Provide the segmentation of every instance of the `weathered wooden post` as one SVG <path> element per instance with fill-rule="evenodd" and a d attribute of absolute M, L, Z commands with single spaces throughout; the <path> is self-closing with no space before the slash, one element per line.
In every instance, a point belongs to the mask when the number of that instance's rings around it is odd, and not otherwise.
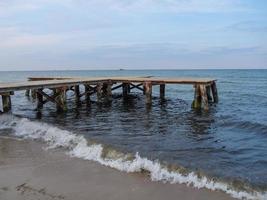
<path fill-rule="evenodd" d="M 39 109 L 43 108 L 43 100 L 42 89 L 38 89 L 36 92 L 37 102 L 37 109 Z"/>
<path fill-rule="evenodd" d="M 164 100 L 165 96 L 165 84 L 160 84 L 160 99 L 163 100 Z"/>
<path fill-rule="evenodd" d="M 65 111 L 67 110 L 66 99 L 66 88 L 64 87 L 60 87 L 62 88 L 57 88 L 56 91 L 57 94 L 58 92 L 58 96 L 54 99 L 56 99 L 57 109 L 57 111 Z"/>
<path fill-rule="evenodd" d="M 128 95 L 129 93 L 130 95 L 131 89 L 131 88 L 130 84 L 127 84 Z"/>
<path fill-rule="evenodd" d="M 152 84 L 149 80 L 149 83 L 148 81 L 144 83 L 145 89 L 146 100 L 146 104 L 152 104 Z"/>
<path fill-rule="evenodd" d="M 207 84 L 206 89 L 207 94 L 208 102 L 212 102 L 213 98 L 212 100 L 211 91 L 211 87 L 212 86 L 208 85 Z"/>
<path fill-rule="evenodd" d="M 205 111 L 209 110 L 208 98 L 207 96 L 206 85 L 200 85 L 201 100 L 203 108 L 205 109 L 203 110 L 207 110 Z"/>
<path fill-rule="evenodd" d="M 216 83 L 214 80 L 211 85 L 211 88 L 213 97 L 214 103 L 218 103 L 219 99 L 218 97 L 218 93 Z"/>
<path fill-rule="evenodd" d="M 129 85 L 130 87 L 129 83 L 123 83 L 122 86 L 123 93 L 123 97 L 127 97 L 129 93 Z"/>
<path fill-rule="evenodd" d="M 31 89 L 31 97 L 34 99 L 36 99 L 36 89 Z"/>
<path fill-rule="evenodd" d="M 102 91 L 103 87 L 103 83 L 97 83 L 97 101 L 100 102 L 101 102 L 103 94 L 103 89 Z"/>
<path fill-rule="evenodd" d="M 108 101 L 112 101 L 112 86 L 113 84 L 110 80 L 107 84 L 106 89 L 106 93 Z"/>
<path fill-rule="evenodd" d="M 196 109 L 200 109 L 201 107 L 201 98 L 200 89 L 200 85 L 196 84 L 197 85 L 194 85 L 195 90 L 193 104 L 192 102 L 192 107 Z"/>
<path fill-rule="evenodd" d="M 79 85 L 75 85 L 74 88 L 75 97 L 76 103 L 79 102 L 80 102 L 80 92 Z"/>
<path fill-rule="evenodd" d="M 11 100 L 10 93 L 6 93 L 2 94 L 2 102 L 3 110 L 4 114 L 5 112 L 9 112 L 10 111 L 12 106 L 11 105 Z"/>
<path fill-rule="evenodd" d="M 85 100 L 87 105 L 91 103 L 90 94 L 90 89 L 89 85 L 84 84 L 86 85 L 84 85 L 85 89 Z"/>
<path fill-rule="evenodd" d="M 146 90 L 145 83 L 143 83 L 143 95 L 147 94 L 146 93 Z"/>
<path fill-rule="evenodd" d="M 25 96 L 29 97 L 30 95 L 30 90 L 28 88 L 25 92 Z"/>

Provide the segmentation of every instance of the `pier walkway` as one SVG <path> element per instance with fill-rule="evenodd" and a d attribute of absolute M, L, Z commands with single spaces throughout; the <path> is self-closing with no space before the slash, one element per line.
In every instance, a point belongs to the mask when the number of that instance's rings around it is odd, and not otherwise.
<path fill-rule="evenodd" d="M 110 101 L 112 100 L 112 91 L 122 88 L 123 97 L 125 97 L 135 88 L 143 92 L 147 104 L 152 104 L 152 87 L 159 84 L 160 92 L 160 98 L 164 100 L 165 94 L 165 86 L 169 84 L 188 84 L 193 86 L 195 93 L 192 105 L 192 108 L 208 110 L 209 108 L 209 104 L 218 102 L 218 96 L 216 84 L 216 80 L 208 78 L 174 78 L 152 77 L 31 77 L 26 81 L 22 82 L 0 83 L 0 94 L 2 97 L 2 105 L 3 107 L 2 112 L 7 112 L 11 110 L 11 97 L 16 91 L 25 90 L 27 96 L 31 96 L 37 100 L 37 107 L 39 110 L 42 106 L 49 101 L 55 103 L 58 110 L 66 110 L 66 94 L 68 90 L 74 91 L 77 102 L 83 97 L 87 103 L 91 103 L 90 96 L 96 94 L 98 102 L 105 100 Z M 51 92 L 47 93 L 47 89 L 51 90 Z M 82 86 L 84 90 L 80 90 Z"/>

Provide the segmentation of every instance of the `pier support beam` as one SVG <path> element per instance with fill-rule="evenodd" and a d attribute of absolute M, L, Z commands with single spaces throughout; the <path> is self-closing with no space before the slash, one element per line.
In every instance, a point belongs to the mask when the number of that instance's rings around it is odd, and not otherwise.
<path fill-rule="evenodd" d="M 108 101 L 112 101 L 112 82 L 105 82 L 104 84 L 103 82 L 102 93 L 102 97 L 105 102 Z"/>
<path fill-rule="evenodd" d="M 102 101 L 103 93 L 103 89 L 102 91 L 103 87 L 103 83 L 97 83 L 97 101 L 100 102 Z"/>
<path fill-rule="evenodd" d="M 25 92 L 25 96 L 29 97 L 30 95 L 30 90 L 28 88 Z"/>
<path fill-rule="evenodd" d="M 34 99 L 36 99 L 36 89 L 31 89 L 31 97 Z"/>
<path fill-rule="evenodd" d="M 90 95 L 90 89 L 89 85 L 84 85 L 85 89 L 85 101 L 88 106 L 91 102 Z"/>
<path fill-rule="evenodd" d="M 206 90 L 208 101 L 209 103 L 213 102 L 213 99 L 211 94 L 212 90 L 211 92 L 211 87 L 209 84 L 207 87 L 206 85 Z"/>
<path fill-rule="evenodd" d="M 77 86 L 74 86 L 74 90 L 76 103 L 79 102 L 80 102 L 80 90 L 79 85 L 75 85 Z"/>
<path fill-rule="evenodd" d="M 57 111 L 65 111 L 67 110 L 66 99 L 66 88 L 57 88 L 56 90 L 57 96 L 55 98 L 57 107 Z"/>
<path fill-rule="evenodd" d="M 2 94 L 2 102 L 3 110 L 4 114 L 5 112 L 9 112 L 10 111 L 12 106 L 11 105 L 11 100 L 10 93 L 4 93 L 6 94 Z"/>
<path fill-rule="evenodd" d="M 213 98 L 213 102 L 216 103 L 218 103 L 219 99 L 218 97 L 218 93 L 217 88 L 215 80 L 213 83 L 212 81 L 211 88 Z"/>
<path fill-rule="evenodd" d="M 208 109 L 209 111 L 209 105 L 208 96 L 206 88 L 207 87 L 206 85 L 198 84 L 194 86 L 195 88 L 195 92 L 194 99 L 192 105 L 192 107 L 196 109 L 200 109 L 202 108 L 207 111 Z"/>
<path fill-rule="evenodd" d="M 202 105 L 203 109 L 207 111 L 208 110 L 209 110 L 208 98 L 207 94 L 206 87 L 205 85 L 200 85 L 200 89 L 201 97 Z"/>
<path fill-rule="evenodd" d="M 108 101 L 112 101 L 112 84 L 113 86 L 112 82 L 108 82 L 106 85 L 106 95 L 105 93 L 106 96 Z"/>
<path fill-rule="evenodd" d="M 36 94 L 37 100 L 37 109 L 39 109 L 43 108 L 44 101 L 43 100 L 42 89 L 38 89 Z"/>
<path fill-rule="evenodd" d="M 196 109 L 200 109 L 201 107 L 201 98 L 200 89 L 200 85 L 194 85 L 195 90 L 193 103 L 192 104 L 192 108 Z"/>
<path fill-rule="evenodd" d="M 36 98 L 37 93 L 36 95 L 36 89 L 31 89 L 31 96 L 33 99 L 37 99 Z"/>
<path fill-rule="evenodd" d="M 160 84 L 160 99 L 163 100 L 165 99 L 165 84 Z"/>
<path fill-rule="evenodd" d="M 127 97 L 130 92 L 130 84 L 128 83 L 123 83 L 122 86 L 123 93 L 123 97 Z"/>
<path fill-rule="evenodd" d="M 144 82 L 143 84 L 143 95 L 147 94 L 146 93 L 146 87 Z"/>
<path fill-rule="evenodd" d="M 152 104 L 152 83 L 150 82 L 145 82 L 144 85 L 145 92 L 146 98 L 146 104 Z"/>

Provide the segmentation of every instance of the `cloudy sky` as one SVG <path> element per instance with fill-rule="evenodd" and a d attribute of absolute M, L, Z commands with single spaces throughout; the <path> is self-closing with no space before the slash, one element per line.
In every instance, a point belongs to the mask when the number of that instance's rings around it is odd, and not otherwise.
<path fill-rule="evenodd" d="M 0 0 L 0 70 L 19 70 L 108 69 L 117 69 L 121 68 L 130 69 L 179 69 L 202 68 L 267 68 L 267 0 L 261 0 Z"/>

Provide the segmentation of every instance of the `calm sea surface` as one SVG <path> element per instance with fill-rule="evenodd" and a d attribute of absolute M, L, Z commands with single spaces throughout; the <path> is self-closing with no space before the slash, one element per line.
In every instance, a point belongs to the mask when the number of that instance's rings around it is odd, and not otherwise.
<path fill-rule="evenodd" d="M 108 105 L 93 103 L 89 108 L 85 104 L 79 105 L 75 104 L 73 93 L 69 91 L 68 100 L 68 111 L 63 114 L 56 113 L 54 104 L 46 104 L 42 112 L 35 111 L 35 104 L 24 96 L 24 92 L 17 92 L 12 98 L 13 107 L 12 113 L 21 117 L 42 121 L 72 132 L 76 134 L 81 134 L 89 139 L 126 153 L 132 153 L 139 152 L 140 155 L 167 165 L 183 167 L 188 170 L 213 178 L 230 182 L 238 187 L 247 187 L 263 191 L 267 191 L 267 70 L 151 70 L 126 71 L 82 71 L 30 72 L 0 72 L 0 82 L 25 80 L 30 76 L 122 76 L 126 75 L 135 76 L 194 77 L 209 77 L 216 78 L 219 95 L 219 104 L 212 106 L 209 112 L 196 111 L 191 109 L 191 103 L 193 99 L 193 86 L 170 85 L 166 86 L 166 102 L 161 102 L 159 98 L 159 89 L 157 85 L 153 89 L 153 104 L 150 108 L 145 105 L 144 98 L 140 91 L 133 90 L 130 97 L 127 101 L 120 97 L 121 89 L 114 92 L 114 98 L 112 103 Z"/>

